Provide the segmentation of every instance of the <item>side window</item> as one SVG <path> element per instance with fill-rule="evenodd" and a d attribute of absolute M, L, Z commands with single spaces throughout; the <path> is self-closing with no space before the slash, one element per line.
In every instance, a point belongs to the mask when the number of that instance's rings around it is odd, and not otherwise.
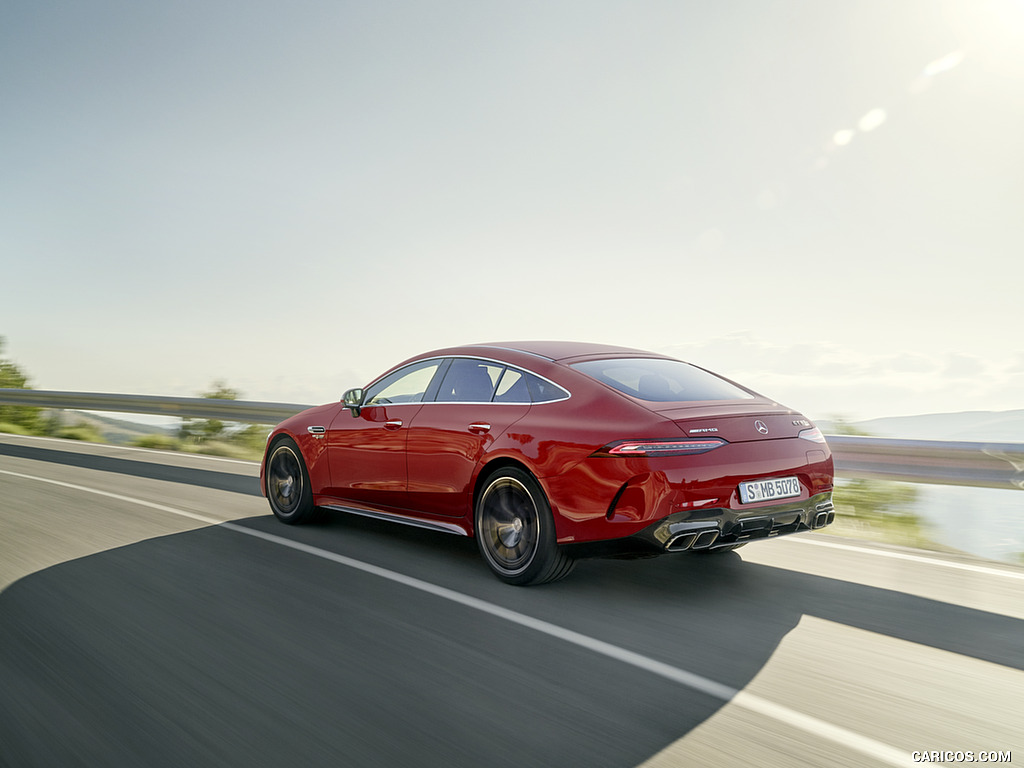
<path fill-rule="evenodd" d="M 531 403 L 531 398 L 525 375 L 521 372 L 510 368 L 506 368 L 498 384 L 493 401 L 499 403 Z"/>
<path fill-rule="evenodd" d="M 439 402 L 491 402 L 503 366 L 479 360 L 463 358 L 454 358 L 442 382 L 435 399 Z"/>
<path fill-rule="evenodd" d="M 364 406 L 421 402 L 428 387 L 441 362 L 440 360 L 430 360 L 408 366 L 387 376 L 369 388 L 364 399 Z"/>
<path fill-rule="evenodd" d="M 570 394 L 556 385 L 532 374 L 527 373 L 526 376 L 532 399 L 532 402 L 537 403 L 548 402 L 568 398 Z"/>

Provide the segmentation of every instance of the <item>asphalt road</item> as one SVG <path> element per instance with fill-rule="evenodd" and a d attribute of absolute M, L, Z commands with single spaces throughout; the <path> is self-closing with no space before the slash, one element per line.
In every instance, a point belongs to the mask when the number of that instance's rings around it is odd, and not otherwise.
<path fill-rule="evenodd" d="M 313 527 L 293 528 L 278 524 L 258 493 L 255 464 L 0 435 L 0 766 L 787 766 L 914 765 L 914 751 L 1007 752 L 1024 764 L 1024 568 L 869 546 L 812 533 L 758 544 L 725 555 L 583 561 L 565 582 L 529 589 L 508 587 L 490 576 L 471 540 L 338 514 Z"/>

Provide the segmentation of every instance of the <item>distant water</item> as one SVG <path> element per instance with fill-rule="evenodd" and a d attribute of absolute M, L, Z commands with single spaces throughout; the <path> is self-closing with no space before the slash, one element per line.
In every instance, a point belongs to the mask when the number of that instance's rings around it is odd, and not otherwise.
<path fill-rule="evenodd" d="M 915 484 L 919 491 L 919 497 L 914 511 L 929 525 L 928 533 L 931 539 L 952 548 L 989 559 L 1021 564 L 1021 556 L 1024 552 L 1024 490 L 1009 490 L 967 487 Z"/>
<path fill-rule="evenodd" d="M 932 540 L 955 549 L 989 559 L 1021 564 L 1024 551 L 1024 490 L 998 489 L 919 484 L 909 484 L 918 489 L 919 498 L 914 510 L 928 525 L 927 534 Z M 1024 444 L 1024 409 L 1005 411 L 977 411 L 880 418 L 853 424 L 867 434 L 892 438 Z M 837 425 L 826 423 L 822 430 L 827 433 Z"/>

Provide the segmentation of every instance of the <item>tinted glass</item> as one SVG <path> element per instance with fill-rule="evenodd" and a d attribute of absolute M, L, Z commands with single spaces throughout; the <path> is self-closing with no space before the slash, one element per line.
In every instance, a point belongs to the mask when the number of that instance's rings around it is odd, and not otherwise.
<path fill-rule="evenodd" d="M 628 395 L 647 401 L 658 402 L 752 399 L 752 394 L 706 371 L 680 361 L 664 359 L 613 359 L 575 363 L 572 367 Z"/>
<path fill-rule="evenodd" d="M 524 373 L 510 368 L 506 368 L 501 378 L 494 396 L 494 403 L 531 403 L 531 397 Z"/>
<path fill-rule="evenodd" d="M 421 402 L 425 392 L 440 363 L 439 359 L 425 362 L 414 364 L 391 374 L 369 388 L 364 401 L 365 405 L 374 405 Z"/>
<path fill-rule="evenodd" d="M 452 362 L 442 382 L 435 399 L 440 402 L 490 402 L 503 366 L 483 361 L 456 357 Z"/>
<path fill-rule="evenodd" d="M 569 397 L 569 393 L 563 389 L 537 376 L 527 373 L 526 376 L 532 399 L 534 403 L 548 402 Z"/>

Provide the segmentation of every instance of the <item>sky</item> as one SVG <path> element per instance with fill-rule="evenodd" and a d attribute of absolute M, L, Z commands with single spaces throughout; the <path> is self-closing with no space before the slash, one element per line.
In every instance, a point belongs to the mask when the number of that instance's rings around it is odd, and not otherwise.
<path fill-rule="evenodd" d="M 221 380 L 253 400 L 320 404 L 418 352 L 464 343 L 535 339 L 598 341 L 668 353 L 721 373 L 816 418 L 869 418 L 930 412 L 1024 409 L 1024 0 L 777 0 L 773 2 L 338 2 L 173 2 L 15 0 L 0 5 L 0 336 L 37 389 L 190 396 Z"/>

